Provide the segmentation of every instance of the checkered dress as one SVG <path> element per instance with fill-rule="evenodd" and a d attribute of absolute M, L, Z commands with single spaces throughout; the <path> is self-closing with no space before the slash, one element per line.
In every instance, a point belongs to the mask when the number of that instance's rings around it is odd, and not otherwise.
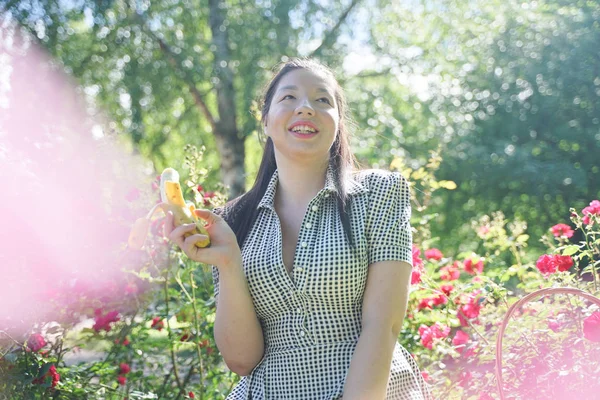
<path fill-rule="evenodd" d="M 401 260 L 412 264 L 412 238 L 409 223 L 411 209 L 408 184 L 400 174 L 379 170 L 363 170 L 348 179 L 347 190 L 352 199 L 350 212 L 352 233 L 355 243 L 354 252 L 347 242 L 333 193 L 336 189 L 331 168 L 327 170 L 325 187 L 309 202 L 299 233 L 292 274 L 288 274 L 283 262 L 280 222 L 273 205 L 279 172 L 274 173 L 259 206 L 260 212 L 242 247 L 243 266 L 256 312 L 262 327 L 265 341 L 265 353 L 263 358 L 248 376 L 244 376 L 229 395 L 226 400 L 298 399 L 331 400 L 341 398 L 348 369 L 361 332 L 362 303 L 369 265 L 382 260 Z M 430 399 L 429 389 L 412 357 L 398 342 L 394 348 L 386 399 Z M 216 297 L 219 289 L 219 277 L 217 268 L 213 266 L 213 275 Z"/>

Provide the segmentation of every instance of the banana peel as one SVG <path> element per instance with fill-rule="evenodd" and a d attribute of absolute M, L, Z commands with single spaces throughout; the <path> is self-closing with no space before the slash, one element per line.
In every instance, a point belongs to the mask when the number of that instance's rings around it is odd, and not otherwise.
<path fill-rule="evenodd" d="M 140 218 L 136 220 L 130 233 L 128 240 L 128 246 L 132 249 L 138 250 L 143 247 L 151 222 L 151 218 L 158 209 L 162 210 L 165 215 L 171 210 L 175 227 L 185 224 L 195 223 L 196 227 L 195 231 L 187 232 L 183 235 L 186 237 L 196 234 L 202 234 L 207 236 L 207 239 L 196 242 L 195 246 L 201 248 L 210 246 L 210 239 L 207 231 L 204 226 L 203 221 L 196 216 L 194 204 L 184 199 L 179 180 L 179 174 L 174 168 L 167 168 L 162 172 L 160 181 L 161 203 L 156 204 L 145 217 Z"/>

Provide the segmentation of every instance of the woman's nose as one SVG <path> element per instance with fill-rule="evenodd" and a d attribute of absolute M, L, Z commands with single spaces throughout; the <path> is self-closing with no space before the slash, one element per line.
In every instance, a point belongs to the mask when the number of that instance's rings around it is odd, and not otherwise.
<path fill-rule="evenodd" d="M 297 114 L 301 114 L 305 113 L 310 115 L 314 115 L 314 110 L 306 99 L 297 107 L 296 112 Z"/>

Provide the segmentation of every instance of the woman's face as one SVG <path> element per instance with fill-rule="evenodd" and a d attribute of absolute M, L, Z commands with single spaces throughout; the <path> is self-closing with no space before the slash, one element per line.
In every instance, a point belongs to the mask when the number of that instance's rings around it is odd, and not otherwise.
<path fill-rule="evenodd" d="M 339 113 L 334 94 L 334 86 L 323 76 L 304 69 L 296 69 L 283 76 L 279 83 L 272 99 L 265 125 L 266 134 L 272 138 L 277 158 L 284 157 L 295 160 L 318 162 L 329 160 L 329 151 L 337 135 L 339 122 Z"/>

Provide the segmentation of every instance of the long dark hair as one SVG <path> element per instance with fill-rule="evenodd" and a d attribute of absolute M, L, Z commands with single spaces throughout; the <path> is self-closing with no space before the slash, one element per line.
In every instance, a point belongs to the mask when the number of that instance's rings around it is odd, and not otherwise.
<path fill-rule="evenodd" d="M 338 206 L 338 210 L 347 239 L 353 248 L 354 244 L 351 232 L 349 211 L 351 198 L 347 194 L 344 178 L 352 173 L 357 164 L 356 160 L 350 149 L 348 137 L 351 120 L 348 113 L 348 109 L 343 90 L 330 69 L 316 60 L 304 58 L 296 58 L 284 63 L 279 64 L 277 73 L 267 85 L 262 98 L 261 121 L 264 127 L 269 111 L 272 99 L 282 78 L 291 71 L 299 69 L 304 69 L 318 74 L 322 74 L 333 82 L 335 99 L 338 106 L 339 116 L 338 134 L 330 150 L 329 164 L 332 168 L 337 193 L 335 195 Z M 262 158 L 255 182 L 248 192 L 227 203 L 219 212 L 225 219 L 236 235 L 238 243 L 241 248 L 258 214 L 258 206 L 264 195 L 274 172 L 277 168 L 273 143 L 270 137 L 267 137 Z"/>

